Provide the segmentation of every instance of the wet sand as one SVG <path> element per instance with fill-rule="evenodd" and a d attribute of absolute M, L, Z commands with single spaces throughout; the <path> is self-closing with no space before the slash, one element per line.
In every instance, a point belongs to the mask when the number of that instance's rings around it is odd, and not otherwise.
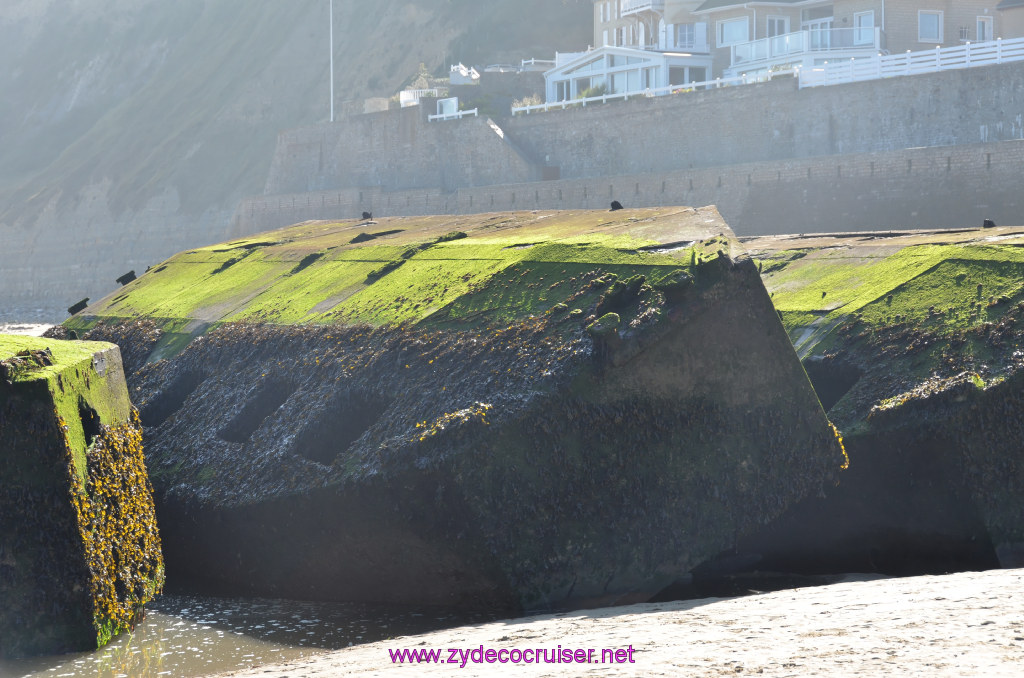
<path fill-rule="evenodd" d="M 0 334 L 8 334 L 32 336 L 40 336 L 54 325 L 50 324 L 38 323 L 0 323 Z"/>
<path fill-rule="evenodd" d="M 571 612 L 483 624 L 353 647 L 283 664 L 259 666 L 225 675 L 239 677 L 290 678 L 354 675 L 563 676 L 569 675 L 698 677 L 755 674 L 761 676 L 1024 676 L 1024 570 L 998 570 L 986 572 L 894 579 L 852 575 L 837 584 L 725 599 L 710 599 Z M 393 665 L 388 650 L 440 648 L 444 660 L 450 658 L 446 648 L 488 649 L 565 648 L 591 650 L 634 647 L 632 664 L 515 664 L 492 663 Z"/>

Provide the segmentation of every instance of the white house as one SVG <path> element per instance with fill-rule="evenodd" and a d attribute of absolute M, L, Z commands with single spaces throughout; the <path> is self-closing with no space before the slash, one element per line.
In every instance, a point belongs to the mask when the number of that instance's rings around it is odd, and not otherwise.
<path fill-rule="evenodd" d="M 686 85 L 708 79 L 711 68 L 711 56 L 703 54 L 606 46 L 573 55 L 545 73 L 547 102 L 553 102 L 570 100 L 582 97 L 586 91 L 614 94 L 641 93 L 652 89 Z"/>
<path fill-rule="evenodd" d="M 897 53 L 1024 36 L 1024 0 L 824 0 L 594 0 L 594 44 L 706 53 L 712 55 L 712 76 L 759 75 L 768 71 L 811 66 L 886 53 Z"/>

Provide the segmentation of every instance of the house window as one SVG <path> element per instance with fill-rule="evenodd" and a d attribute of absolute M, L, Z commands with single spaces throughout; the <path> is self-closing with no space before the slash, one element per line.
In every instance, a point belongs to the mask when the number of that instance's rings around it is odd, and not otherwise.
<path fill-rule="evenodd" d="M 675 47 L 682 49 L 692 49 L 696 42 L 696 26 L 692 23 L 678 24 L 675 27 Z"/>
<path fill-rule="evenodd" d="M 790 32 L 789 29 L 789 18 L 784 16 L 767 16 L 767 37 L 774 37 L 784 35 Z"/>
<path fill-rule="evenodd" d="M 919 10 L 919 42 L 941 43 L 943 34 L 943 11 L 933 11 Z"/>
<path fill-rule="evenodd" d="M 977 41 L 982 42 L 993 40 L 993 18 L 981 16 L 977 18 Z"/>
<path fill-rule="evenodd" d="M 858 46 L 874 44 L 874 11 L 866 11 L 854 14 L 854 45 Z"/>
<path fill-rule="evenodd" d="M 742 18 L 720 21 L 717 22 L 717 40 L 719 48 L 745 42 L 749 41 L 749 25 L 748 18 L 742 16 Z"/>

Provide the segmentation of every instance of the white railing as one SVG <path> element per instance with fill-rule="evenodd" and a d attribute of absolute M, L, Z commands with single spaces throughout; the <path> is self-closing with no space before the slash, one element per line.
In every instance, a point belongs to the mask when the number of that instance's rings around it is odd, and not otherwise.
<path fill-rule="evenodd" d="M 556 60 L 544 60 L 533 58 L 528 60 L 526 59 L 521 60 L 520 71 L 544 71 L 548 70 L 556 65 Z"/>
<path fill-rule="evenodd" d="M 998 39 L 993 41 L 891 55 L 879 55 L 830 63 L 811 69 L 802 69 L 799 75 L 799 88 L 840 84 L 900 76 L 967 68 L 1003 63 L 1024 61 L 1024 37 L 1007 40 Z"/>
<path fill-rule="evenodd" d="M 447 90 L 435 88 L 429 89 L 417 89 L 399 91 L 400 107 L 418 106 L 421 98 L 438 98 L 447 94 Z"/>
<path fill-rule="evenodd" d="M 478 109 L 474 108 L 474 109 L 462 111 L 457 111 L 450 113 L 445 113 L 428 116 L 428 121 L 441 121 L 461 119 L 463 117 L 471 115 L 478 118 Z"/>
<path fill-rule="evenodd" d="M 677 42 L 671 40 L 666 44 L 664 48 L 658 44 L 653 44 L 643 47 L 643 49 L 663 52 L 680 51 L 687 52 L 706 53 L 710 53 L 710 44 L 704 35 L 698 35 L 692 40 L 685 40 Z"/>
<path fill-rule="evenodd" d="M 622 0 L 620 15 L 625 16 L 644 11 L 663 11 L 665 7 L 665 0 Z"/>
<path fill-rule="evenodd" d="M 786 76 L 795 76 L 798 71 L 794 69 L 789 69 L 758 75 L 745 75 L 728 78 L 719 78 L 712 80 L 621 93 L 606 94 L 590 97 L 511 108 L 513 116 L 518 113 L 545 112 L 555 109 L 563 110 L 571 107 L 580 106 L 584 107 L 592 103 L 606 103 L 613 101 L 641 97 L 649 98 L 659 96 L 688 93 L 703 89 L 717 89 L 723 87 L 743 85 L 769 81 L 775 78 Z"/>
<path fill-rule="evenodd" d="M 804 53 L 862 49 L 876 52 L 883 48 L 883 35 L 880 28 L 840 28 L 805 30 L 739 44 L 731 46 L 731 66 L 782 58 Z"/>

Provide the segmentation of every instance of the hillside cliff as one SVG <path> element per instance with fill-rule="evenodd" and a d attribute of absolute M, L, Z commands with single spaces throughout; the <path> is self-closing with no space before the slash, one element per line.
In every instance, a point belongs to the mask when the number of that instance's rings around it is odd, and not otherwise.
<path fill-rule="evenodd" d="M 241 0 L 82 0 L 72 3 L 49 0 L 8 0 L 0 11 L 0 60 L 7 65 L 0 73 L 0 145 L 5 149 L 0 162 L 0 286 L 6 294 L 0 313 L 61 318 L 62 309 L 83 296 L 97 297 L 113 288 L 113 279 L 131 268 L 144 269 L 188 245 L 214 242 L 224 237 L 234 208 L 242 197 L 262 192 L 278 131 L 324 120 L 329 116 L 327 0 L 252 3 Z M 422 63 L 435 72 L 455 60 L 475 63 L 551 56 L 555 50 L 586 46 L 591 30 L 591 3 L 577 0 L 484 3 L 461 0 L 382 0 L 371 7 L 353 0 L 335 0 L 336 105 L 339 113 L 361 106 L 363 97 L 393 95 Z"/>

